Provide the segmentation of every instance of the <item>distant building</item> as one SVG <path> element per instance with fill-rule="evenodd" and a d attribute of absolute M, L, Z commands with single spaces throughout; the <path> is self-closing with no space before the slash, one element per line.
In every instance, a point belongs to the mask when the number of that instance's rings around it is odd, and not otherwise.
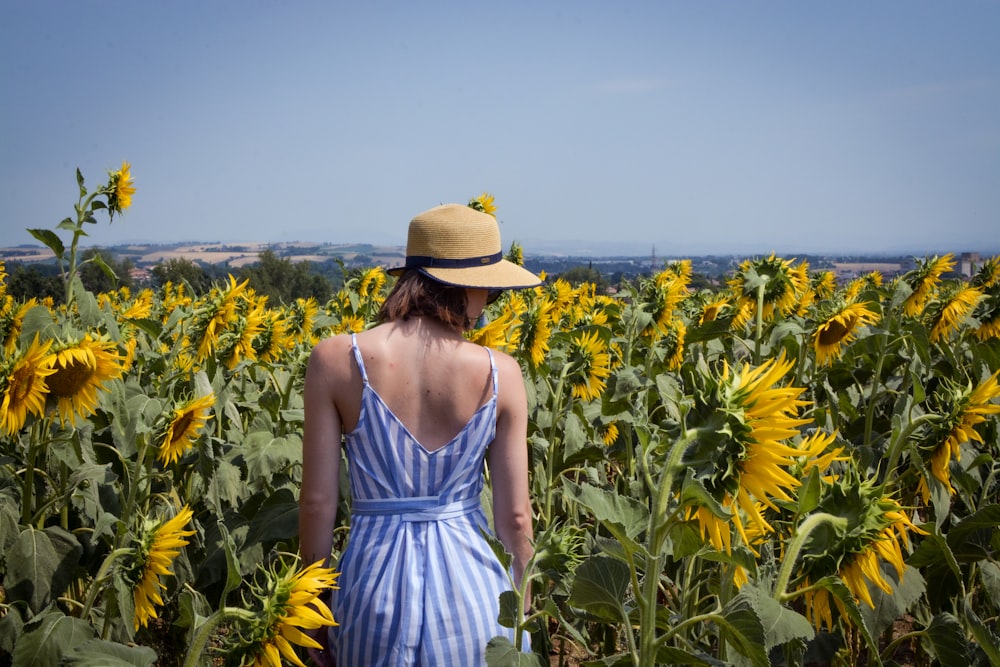
<path fill-rule="evenodd" d="M 967 278 L 971 277 L 981 265 L 981 262 L 979 253 L 973 252 L 969 252 L 960 254 L 960 257 L 957 269 L 958 273 Z"/>
<path fill-rule="evenodd" d="M 137 267 L 130 268 L 129 274 L 136 285 L 146 285 L 151 282 L 152 274 L 148 269 Z"/>

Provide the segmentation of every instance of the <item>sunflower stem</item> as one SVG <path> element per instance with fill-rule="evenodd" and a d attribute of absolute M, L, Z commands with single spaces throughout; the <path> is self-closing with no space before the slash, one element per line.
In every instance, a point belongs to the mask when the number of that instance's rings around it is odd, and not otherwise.
<path fill-rule="evenodd" d="M 99 594 L 106 589 L 104 585 L 111 567 L 118 558 L 131 552 L 131 549 L 118 548 L 109 553 L 102 563 L 96 575 L 87 590 L 87 596 L 83 605 L 80 617 L 86 620 Z"/>
<path fill-rule="evenodd" d="M 865 428 L 863 442 L 864 446 L 870 447 L 871 443 L 875 406 L 875 399 L 878 388 L 881 381 L 881 376 L 885 358 L 886 338 L 887 334 L 881 334 L 878 340 L 877 360 L 868 399 L 868 403 L 866 407 Z"/>
<path fill-rule="evenodd" d="M 799 525 L 788 547 L 776 581 L 772 596 L 777 601 L 782 602 L 793 571 L 798 559 L 799 555 L 809 536 L 815 529 L 824 524 L 830 524 L 837 528 L 845 528 L 848 522 L 845 518 L 826 513 L 817 513 L 809 516 Z"/>
<path fill-rule="evenodd" d="M 657 641 L 656 632 L 657 627 L 656 620 L 657 602 L 660 577 L 665 561 L 663 550 L 671 523 L 667 512 L 676 472 L 681 468 L 680 461 L 689 444 L 697 434 L 696 429 L 686 430 L 683 436 L 674 442 L 669 451 L 663 466 L 658 487 L 654 491 L 654 506 L 649 518 L 647 563 L 642 595 L 637 597 L 641 612 L 640 629 L 640 643 L 638 649 L 638 665 L 654 665 Z"/>
<path fill-rule="evenodd" d="M 546 458 L 546 479 L 547 483 L 545 491 L 544 516 L 547 526 L 552 524 L 552 510 L 554 479 L 554 466 L 555 452 L 557 448 L 557 426 L 564 408 L 562 399 L 565 388 L 565 381 L 568 374 L 570 364 L 568 362 L 563 365 L 556 391 L 553 395 L 552 420 L 550 427 L 548 441 L 548 450 Z M 573 405 L 571 400 L 564 406 L 567 410 Z"/>
<path fill-rule="evenodd" d="M 884 475 L 880 484 L 880 489 L 884 490 L 888 484 L 892 474 L 896 467 L 901 456 L 903 448 L 914 431 L 923 423 L 931 421 L 937 417 L 934 413 L 925 413 L 914 418 L 900 433 L 890 444 L 887 459 L 887 465 L 884 471 Z"/>
<path fill-rule="evenodd" d="M 34 493 L 34 479 L 36 456 L 41 445 L 40 426 L 45 420 L 39 420 L 32 424 L 29 439 L 22 498 L 22 525 L 31 525 L 32 520 Z"/>
<path fill-rule="evenodd" d="M 252 621 L 256 619 L 256 614 L 241 608 L 233 607 L 223 607 L 212 614 L 199 626 L 193 637 L 182 667 L 197 667 L 199 661 L 212 634 L 223 621 L 233 619 Z"/>
<path fill-rule="evenodd" d="M 763 313 L 766 283 L 762 281 L 757 287 L 757 298 L 755 318 L 755 339 L 754 364 L 759 365 L 761 361 L 761 342 L 763 330 Z"/>

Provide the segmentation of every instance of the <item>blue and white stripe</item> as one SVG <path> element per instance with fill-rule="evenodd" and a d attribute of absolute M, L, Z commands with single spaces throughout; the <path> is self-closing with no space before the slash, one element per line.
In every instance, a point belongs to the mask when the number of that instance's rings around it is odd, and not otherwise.
<path fill-rule="evenodd" d="M 331 629 L 331 648 L 340 667 L 485 666 L 485 646 L 492 637 L 501 635 L 513 640 L 513 631 L 498 624 L 499 595 L 510 587 L 508 576 L 479 531 L 489 526 L 479 500 L 483 485 L 483 460 L 496 428 L 497 371 L 492 353 L 489 349 L 494 393 L 451 442 L 429 453 L 396 417 L 371 386 L 355 339 L 352 346 L 364 383 L 359 425 L 345 437 L 352 499 L 351 527 L 348 545 L 338 565 L 340 590 L 335 592 L 333 612 L 340 626 Z"/>

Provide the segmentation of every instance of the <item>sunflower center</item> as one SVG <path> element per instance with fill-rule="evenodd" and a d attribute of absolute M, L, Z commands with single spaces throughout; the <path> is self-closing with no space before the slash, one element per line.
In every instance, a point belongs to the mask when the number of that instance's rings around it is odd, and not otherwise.
<path fill-rule="evenodd" d="M 94 374 L 94 370 L 86 361 L 72 360 L 67 365 L 57 369 L 47 380 L 49 390 L 52 395 L 58 397 L 70 397 L 76 395 L 81 388 L 85 386 Z"/>
<path fill-rule="evenodd" d="M 838 320 L 834 320 L 827 323 L 821 331 L 819 335 L 819 344 L 828 346 L 835 344 L 844 339 L 851 332 L 851 327 L 846 325 Z"/>
<path fill-rule="evenodd" d="M 9 385 L 10 405 L 22 405 L 33 389 L 36 376 L 33 368 L 29 366 L 23 366 L 15 370 L 9 378 Z"/>
<path fill-rule="evenodd" d="M 183 437 L 184 437 L 190 424 L 192 423 L 194 416 L 192 412 L 186 412 L 178 417 L 177 417 L 173 425 L 173 434 L 171 440 L 171 444 L 178 442 Z"/>

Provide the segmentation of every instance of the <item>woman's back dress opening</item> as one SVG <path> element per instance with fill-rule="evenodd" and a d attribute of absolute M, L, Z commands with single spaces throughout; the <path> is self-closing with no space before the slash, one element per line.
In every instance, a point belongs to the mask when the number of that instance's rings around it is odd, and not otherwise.
<path fill-rule="evenodd" d="M 332 651 L 339 667 L 485 666 L 485 646 L 490 639 L 501 634 L 513 640 L 513 631 L 498 624 L 499 595 L 510 588 L 508 576 L 480 531 L 489 528 L 480 502 L 485 452 L 496 434 L 498 374 L 490 349 L 493 394 L 451 441 L 429 452 L 397 418 L 370 384 L 356 338 L 352 336 L 352 349 L 363 380 L 363 394 L 357 427 L 345 436 L 352 502 L 351 525 L 347 546 L 338 564 L 340 590 L 335 591 L 333 614 L 340 625 L 330 629 Z"/>

